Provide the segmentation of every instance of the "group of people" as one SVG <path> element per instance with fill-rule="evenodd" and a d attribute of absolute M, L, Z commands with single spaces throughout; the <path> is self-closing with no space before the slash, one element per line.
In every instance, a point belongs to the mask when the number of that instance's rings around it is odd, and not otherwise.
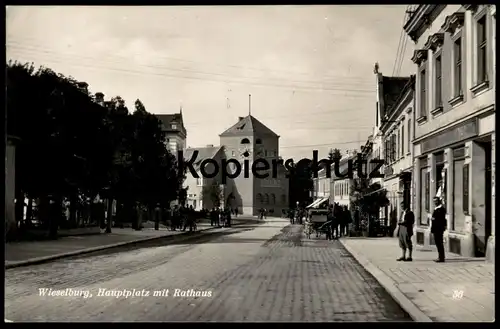
<path fill-rule="evenodd" d="M 189 228 L 189 231 L 193 231 L 196 230 L 196 213 L 192 205 L 190 207 L 186 207 L 183 205 L 176 205 L 171 209 L 170 216 L 170 220 L 171 230 L 174 231 L 178 230 L 185 231 Z"/>
<path fill-rule="evenodd" d="M 327 220 L 330 224 L 330 229 L 328 233 L 328 239 L 337 239 L 343 236 L 348 236 L 349 226 L 352 222 L 351 212 L 349 211 L 347 206 L 334 203 L 329 206 L 327 216 Z"/>
<path fill-rule="evenodd" d="M 209 213 L 210 220 L 211 226 L 224 227 L 231 227 L 231 217 L 234 213 L 234 210 L 233 210 L 229 208 L 225 208 L 223 209 L 218 207 L 214 207 Z"/>
<path fill-rule="evenodd" d="M 397 232 L 396 234 L 399 240 L 399 245 L 402 251 L 402 256 L 396 260 L 398 261 L 412 261 L 412 257 L 413 247 L 411 239 L 413 235 L 413 227 L 415 222 L 415 218 L 414 214 L 408 206 L 403 202 L 401 205 L 403 210 L 398 224 Z M 434 200 L 435 207 L 432 214 L 431 225 L 431 233 L 433 234 L 438 253 L 438 258 L 434 261 L 440 263 L 445 261 L 445 256 L 443 236 L 447 228 L 446 211 L 442 203 L 442 201 L 439 197 L 435 197 Z"/>

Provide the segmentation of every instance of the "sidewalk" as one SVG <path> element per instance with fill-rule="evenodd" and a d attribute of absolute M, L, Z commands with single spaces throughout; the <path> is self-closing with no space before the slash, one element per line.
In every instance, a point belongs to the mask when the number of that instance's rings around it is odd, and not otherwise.
<path fill-rule="evenodd" d="M 157 239 L 171 236 L 184 235 L 189 232 L 175 231 L 170 231 L 164 228 L 157 231 L 152 228 L 145 228 L 140 231 L 137 231 L 130 228 L 113 228 L 112 233 L 107 234 L 84 235 L 63 237 L 56 240 L 47 241 L 25 242 L 14 242 L 5 244 L 5 269 L 24 266 L 77 255 L 144 241 Z M 252 219 L 239 218 L 233 221 L 233 225 L 257 222 Z M 214 229 L 217 227 L 211 227 L 209 223 L 200 223 L 198 226 L 198 232 Z"/>
<path fill-rule="evenodd" d="M 436 263 L 432 260 L 437 259 L 437 252 L 422 249 L 417 247 L 413 254 L 413 262 L 399 262 L 395 260 L 402 255 L 396 238 L 347 238 L 340 241 L 346 248 L 380 283 L 415 321 L 422 322 L 492 322 L 495 318 L 494 264 L 486 264 L 484 258 L 467 258 L 448 253 L 446 263 Z"/>

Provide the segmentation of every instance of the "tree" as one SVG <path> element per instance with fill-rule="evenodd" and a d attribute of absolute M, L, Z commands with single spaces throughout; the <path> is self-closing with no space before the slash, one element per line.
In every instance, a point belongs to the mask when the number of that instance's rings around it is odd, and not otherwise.
<path fill-rule="evenodd" d="M 107 232 L 111 231 L 111 207 L 113 199 L 130 211 L 138 201 L 143 206 L 169 205 L 170 201 L 183 196 L 182 185 L 186 172 L 179 172 L 175 156 L 169 153 L 165 146 L 165 137 L 157 118 L 148 112 L 140 100 L 135 101 L 135 111 L 131 114 L 122 98 L 117 96 L 102 104 L 96 102 L 96 97 L 88 93 L 88 84 L 56 73 L 48 68 L 41 67 L 36 70 L 33 64 L 23 64 L 10 61 L 6 66 L 7 132 L 21 139 L 16 149 L 16 198 L 23 201 L 26 194 L 29 199 L 41 199 L 40 208 L 42 215 L 50 197 L 59 205 L 64 198 L 69 198 L 72 206 L 71 219 L 75 219 L 79 196 L 93 200 L 98 194 L 108 199 L 108 223 Z M 48 221 L 52 236 L 57 232 L 58 222 Z M 18 208 L 22 214 L 23 202 L 18 202 Z M 42 221 L 51 218 L 42 216 Z M 22 216 L 18 215 L 18 220 L 22 221 Z"/>
<path fill-rule="evenodd" d="M 339 159 L 339 161 L 342 157 L 342 153 L 341 150 L 337 148 L 333 148 L 332 150 L 331 148 L 328 154 L 328 159 L 331 160 Z"/>
<path fill-rule="evenodd" d="M 297 201 L 302 204 L 306 203 L 310 203 L 312 200 L 311 193 L 314 189 L 313 175 L 312 166 L 299 166 L 295 165 L 293 174 L 289 178 L 289 199 L 291 208 L 295 207 Z"/>
<path fill-rule="evenodd" d="M 202 191 L 202 196 L 203 200 L 207 199 L 211 201 L 213 206 L 216 207 L 220 206 L 222 199 L 222 195 L 223 191 L 221 187 L 218 183 L 214 181 L 213 183 L 206 186 L 203 186 Z"/>
<path fill-rule="evenodd" d="M 357 210 L 363 217 L 367 217 L 368 221 L 368 228 L 370 232 L 375 220 L 378 220 L 379 211 L 381 207 L 385 207 L 389 204 L 389 200 L 387 197 L 387 191 L 378 183 L 370 184 L 370 180 L 367 178 L 357 178 L 353 180 L 352 192 L 350 193 L 351 199 L 351 208 Z M 359 225 L 359 223 L 355 223 L 355 225 Z"/>

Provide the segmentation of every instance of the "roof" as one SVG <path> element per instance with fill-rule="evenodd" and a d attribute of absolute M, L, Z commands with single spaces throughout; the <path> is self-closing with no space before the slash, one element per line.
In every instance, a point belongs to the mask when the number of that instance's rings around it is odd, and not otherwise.
<path fill-rule="evenodd" d="M 410 81 L 410 77 L 392 77 L 382 76 L 382 83 L 384 102 L 384 108 L 381 109 L 381 115 L 382 119 L 385 115 L 389 115 L 392 109 L 397 101 L 399 97 L 401 92 L 408 83 Z"/>
<path fill-rule="evenodd" d="M 184 153 L 184 158 L 186 159 L 190 159 L 196 149 L 199 152 L 196 161 L 193 165 L 194 169 L 198 169 L 202 161 L 206 159 L 213 159 L 216 155 L 223 147 L 224 146 L 216 146 L 212 147 L 203 147 L 187 148 Z"/>
<path fill-rule="evenodd" d="M 172 130 L 171 127 L 172 123 L 176 123 L 180 124 L 181 127 L 183 127 L 183 121 L 182 112 L 178 113 L 170 114 L 156 114 L 156 117 L 161 121 L 163 126 L 163 130 Z"/>
<path fill-rule="evenodd" d="M 254 117 L 251 115 L 244 117 L 240 117 L 238 122 L 218 136 L 223 137 L 232 136 L 251 135 L 257 136 L 268 135 L 269 136 L 280 137 L 275 133 Z"/>

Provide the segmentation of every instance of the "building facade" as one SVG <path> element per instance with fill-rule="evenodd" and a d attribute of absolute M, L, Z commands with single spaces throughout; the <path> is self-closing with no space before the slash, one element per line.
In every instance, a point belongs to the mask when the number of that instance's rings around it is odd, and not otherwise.
<path fill-rule="evenodd" d="M 346 206 L 350 208 L 351 193 L 353 184 L 354 174 L 351 178 L 347 175 L 349 168 L 348 164 L 350 159 L 353 163 L 357 157 L 351 154 L 347 157 L 342 159 L 339 163 L 339 172 L 342 177 L 338 177 L 332 172 L 331 187 L 330 189 L 333 196 L 332 203 L 337 203 L 342 206 Z"/>
<path fill-rule="evenodd" d="M 388 220 L 385 224 L 385 226 L 397 228 L 397 221 L 403 210 L 400 202 L 404 202 L 405 206 L 412 208 L 411 195 L 412 191 L 411 187 L 413 168 L 413 156 L 412 134 L 414 99 L 415 77 L 413 76 L 406 80 L 407 82 L 400 91 L 399 95 L 393 103 L 391 107 L 387 108 L 380 129 L 383 135 L 384 147 L 384 171 L 383 186 L 386 190 L 390 205 L 384 209 L 384 215 Z"/>
<path fill-rule="evenodd" d="M 178 151 L 185 150 L 186 147 L 187 131 L 184 125 L 182 112 L 182 108 L 179 113 L 171 114 L 156 114 L 157 118 L 161 121 L 162 125 L 162 130 L 165 134 L 165 141 L 167 148 L 171 153 L 177 157 Z"/>
<path fill-rule="evenodd" d="M 496 7 L 491 5 L 419 5 L 406 23 L 404 29 L 417 46 L 412 59 L 417 66 L 416 85 L 414 156 L 415 213 L 417 218 L 416 240 L 418 244 L 429 245 L 434 244 L 430 229 L 430 217 L 433 209 L 432 200 L 436 195 L 442 198 L 447 209 L 448 229 L 445 235 L 445 249 L 467 256 L 485 256 L 490 259 L 494 255 L 495 209 L 494 181 L 495 173 L 495 77 Z"/>
<path fill-rule="evenodd" d="M 219 189 L 220 194 L 224 195 L 226 189 L 222 186 L 221 177 L 221 173 L 212 178 L 204 178 L 200 171 L 201 163 L 205 160 L 210 159 L 219 164 L 225 157 L 224 148 L 221 146 L 207 145 L 206 147 L 196 148 L 187 148 L 185 151 L 185 158 L 190 159 L 196 149 L 199 152 L 196 161 L 193 166 L 196 171 L 199 178 L 197 178 L 188 173 L 184 184 L 188 188 L 187 193 L 186 206 L 192 206 L 195 210 L 210 209 L 217 207 L 222 207 L 226 206 L 224 197 L 219 197 L 221 202 L 216 203 L 214 196 L 217 189 Z M 214 164 L 209 164 L 205 166 L 205 171 L 209 173 L 214 172 Z"/>
<path fill-rule="evenodd" d="M 249 115 L 245 117 L 240 117 L 235 124 L 220 135 L 220 145 L 224 146 L 225 158 L 230 159 L 235 159 L 239 161 L 242 168 L 241 174 L 233 179 L 227 180 L 231 182 L 226 185 L 226 197 L 241 214 L 252 215 L 257 215 L 262 207 L 270 214 L 281 215 L 281 211 L 288 208 L 288 200 L 289 182 L 283 165 L 276 165 L 276 177 L 272 176 L 273 163 L 277 163 L 281 159 L 279 155 L 279 136 L 254 117 Z M 268 170 L 259 170 L 259 173 L 270 173 L 267 178 L 256 178 L 249 169 L 249 177 L 245 177 L 243 170 L 246 160 L 250 168 L 259 159 L 265 159 L 269 166 Z M 234 171 L 234 165 L 229 170 Z"/>
<path fill-rule="evenodd" d="M 16 175 L 15 171 L 16 167 L 15 162 L 16 153 L 15 144 L 17 138 L 11 136 L 7 136 L 6 152 L 5 157 L 5 232 L 8 237 L 17 230 L 17 223 L 15 211 L 15 207 Z"/>

